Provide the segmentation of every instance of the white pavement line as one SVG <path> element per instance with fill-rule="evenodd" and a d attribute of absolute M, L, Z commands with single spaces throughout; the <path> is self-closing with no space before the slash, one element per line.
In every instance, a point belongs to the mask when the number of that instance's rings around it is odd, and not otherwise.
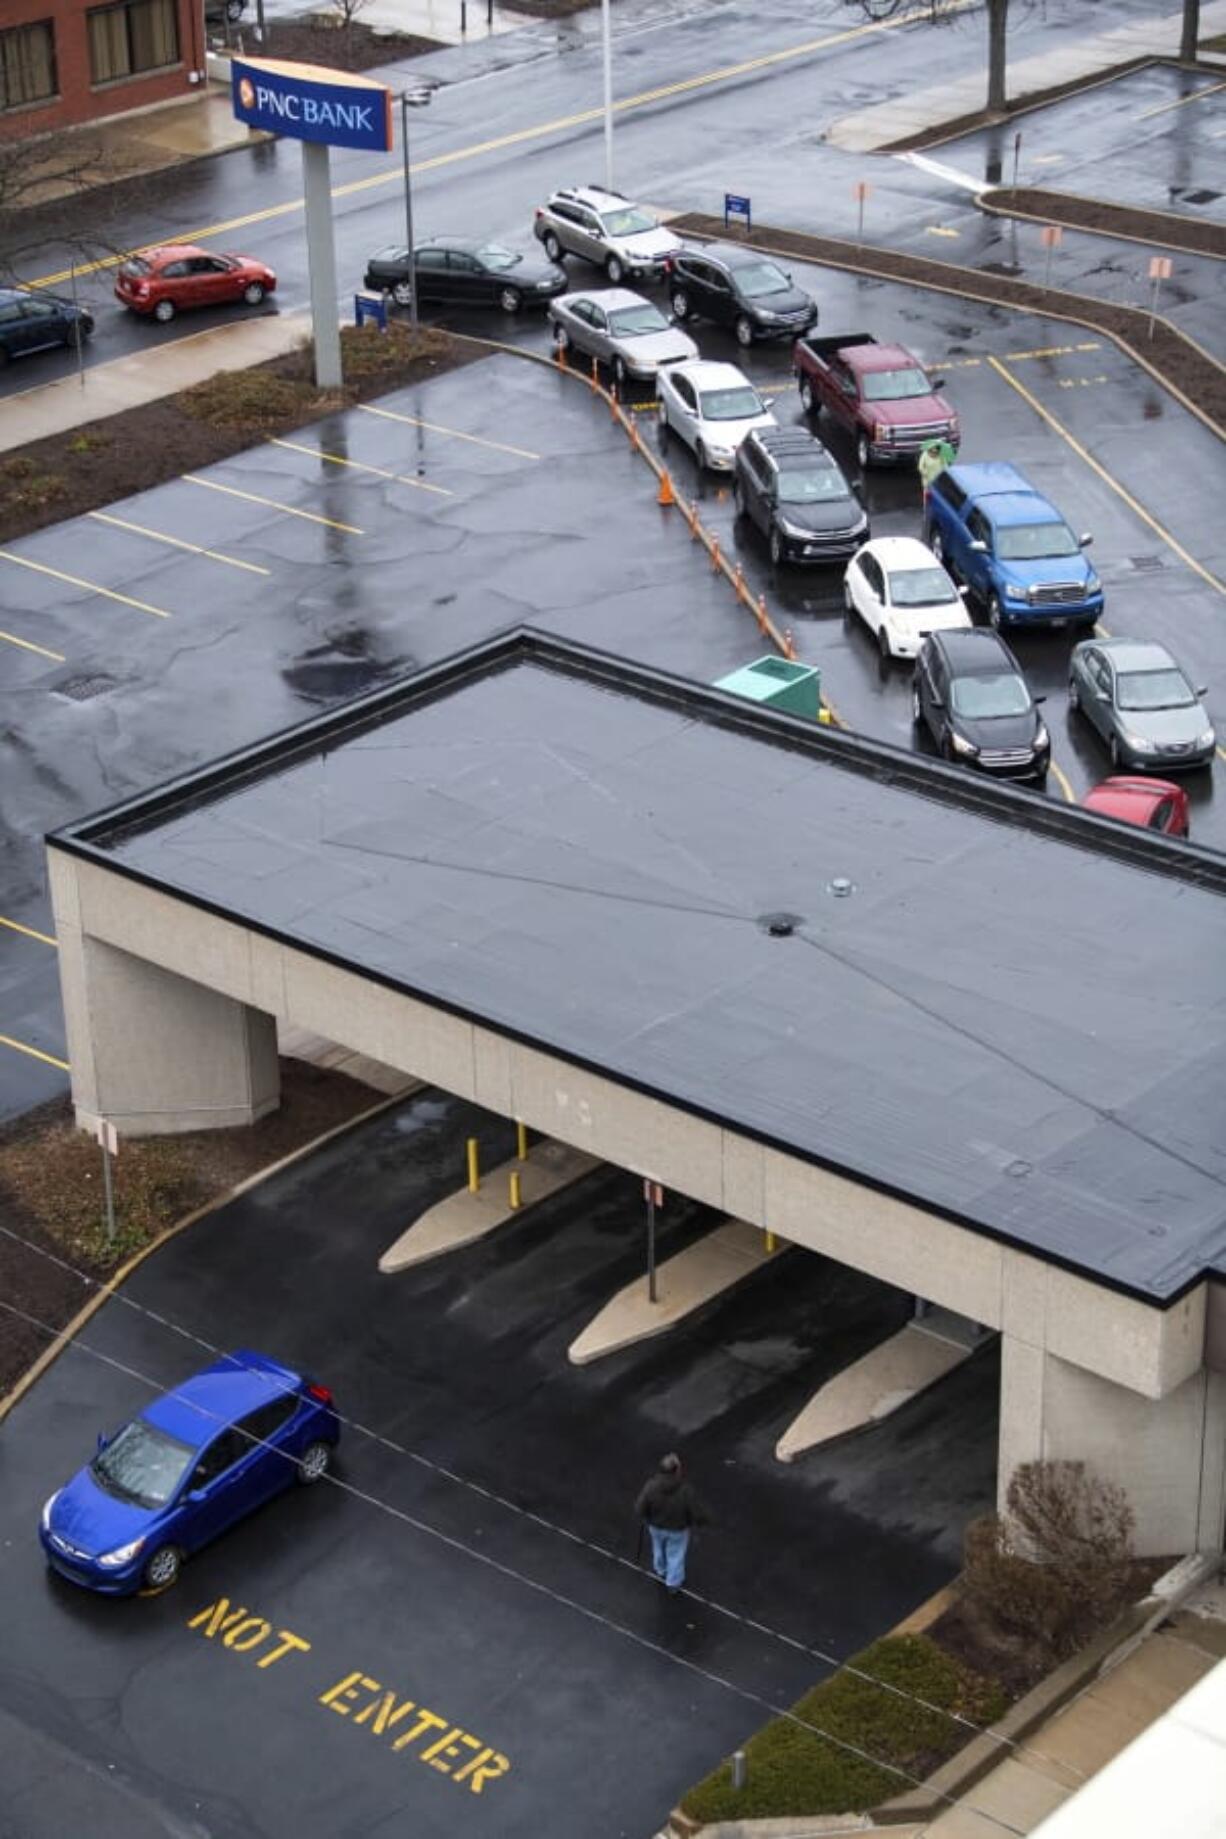
<path fill-rule="evenodd" d="M 977 180 L 955 168 L 919 152 L 903 152 L 893 156 L 940 178 L 977 196 L 989 188 L 986 180 Z"/>

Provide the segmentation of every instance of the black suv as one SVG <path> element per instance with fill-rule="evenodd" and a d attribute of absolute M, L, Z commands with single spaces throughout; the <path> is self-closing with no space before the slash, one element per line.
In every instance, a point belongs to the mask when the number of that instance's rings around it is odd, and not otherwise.
<path fill-rule="evenodd" d="M 794 285 L 790 276 L 774 261 L 751 248 L 724 247 L 680 250 L 669 261 L 669 284 L 672 312 L 679 322 L 695 316 L 732 327 L 739 343 L 746 347 L 759 338 L 800 336 L 818 322 L 818 306 L 810 295 Z"/>
<path fill-rule="evenodd" d="M 869 519 L 838 464 L 819 439 L 802 427 L 764 427 L 752 430 L 735 451 L 733 490 L 737 513 L 758 527 L 767 539 L 773 565 L 785 562 L 817 563 L 847 560 L 870 537 Z"/>
<path fill-rule="evenodd" d="M 923 641 L 917 656 L 912 693 L 912 721 L 927 728 L 942 757 L 1006 778 L 1033 780 L 1044 786 L 1050 763 L 1050 738 L 1036 706 L 1046 698 L 1033 697 L 1010 647 L 992 630 L 973 629 L 931 633 Z"/>

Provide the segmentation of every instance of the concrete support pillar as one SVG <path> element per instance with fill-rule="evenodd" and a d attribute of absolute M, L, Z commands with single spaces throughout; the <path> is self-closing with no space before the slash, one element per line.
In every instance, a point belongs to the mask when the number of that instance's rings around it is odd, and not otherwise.
<path fill-rule="evenodd" d="M 1124 1488 L 1136 1517 L 1135 1544 L 1139 1556 L 1157 1556 L 1222 1550 L 1226 1516 L 1226 1376 L 1201 1368 L 1161 1398 L 1149 1397 L 1071 1363 L 1006 1333 L 1003 1337 L 998 1486 L 998 1505 L 1003 1509 L 1008 1480 L 1019 1463 L 1039 1459 L 1082 1459 L 1094 1473 Z"/>
<path fill-rule="evenodd" d="M 250 1124 L 279 1105 L 279 1079 L 275 1018 L 61 923 L 58 928 L 61 979 L 77 1123 L 88 1129 L 104 1116 L 123 1134 L 141 1136 Z"/>

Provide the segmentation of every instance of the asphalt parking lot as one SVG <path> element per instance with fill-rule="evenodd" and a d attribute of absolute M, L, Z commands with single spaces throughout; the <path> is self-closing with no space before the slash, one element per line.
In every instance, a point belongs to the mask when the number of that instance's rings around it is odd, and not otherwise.
<path fill-rule="evenodd" d="M 40 837 L 47 829 L 510 625 L 529 622 L 708 681 L 760 654 L 758 630 L 689 538 L 680 516 L 655 506 L 654 482 L 599 398 L 549 368 L 501 355 L 234 457 L 215 468 L 10 545 L 0 556 L 3 630 L 39 649 L 0 643 L 10 716 L 1 745 L 10 814 L 0 944 L 0 1114 L 11 1115 L 64 1088 L 64 1047 Z M 1222 465 L 1218 439 L 1107 342 L 1040 319 L 791 263 L 821 303 L 823 331 L 867 329 L 902 340 L 941 375 L 963 419 L 963 454 L 1019 461 L 1079 529 L 1093 530 L 1110 632 L 1165 640 L 1208 694 L 1223 728 L 1225 543 L 1220 516 Z M 668 456 L 679 486 L 795 639 L 800 657 L 821 664 L 827 695 L 851 727 L 911 747 L 908 671 L 882 668 L 863 631 L 846 626 L 838 571 L 773 570 L 756 533 L 736 527 L 726 479 L 698 476 L 686 449 L 672 441 Z M 1066 708 L 1069 633 L 1020 635 L 1015 647 L 1036 692 L 1047 695 L 1055 765 L 1048 795 L 1078 798 L 1110 770 L 1104 752 Z M 872 470 L 861 484 L 877 535 L 919 531 L 919 486 L 910 470 Z M 744 359 L 781 421 L 801 420 L 786 346 L 763 344 Z M 1187 775 L 1194 839 L 1218 847 L 1226 837 L 1214 772 Z M 468 330 L 548 350 L 541 319 L 466 315 Z M 733 359 L 740 355 L 729 334 L 698 325 L 703 354 Z M 823 420 L 819 429 L 855 479 L 850 446 Z M 646 442 L 657 441 L 650 398 L 640 398 L 640 425 Z"/>
<path fill-rule="evenodd" d="M 843 1657 L 892 1624 L 957 1570 L 960 1527 L 992 1501 L 997 1387 L 992 1347 L 885 1424 L 784 1469 L 773 1460 L 774 1440 L 814 1387 L 905 1320 L 909 1298 L 807 1254 L 788 1252 L 670 1336 L 577 1370 L 564 1349 L 607 1295 L 642 1270 L 642 1203 L 632 1178 L 607 1170 L 466 1251 L 392 1279 L 377 1276 L 375 1257 L 417 1212 L 456 1183 L 467 1133 L 478 1131 L 492 1156 L 511 1148 L 506 1124 L 427 1093 L 342 1138 L 173 1240 L 146 1263 L 12 1412 L 0 1441 L 0 1532 L 9 1578 L 0 1767 L 7 1785 L 0 1829 L 31 1839 L 68 1832 L 88 1790 L 90 1837 L 240 1833 L 638 1836 L 652 1830 L 685 1785 L 824 1670 L 813 1650 Z M 208 1359 L 203 1344 L 255 1346 L 310 1368 L 334 1387 L 342 1413 L 378 1436 L 347 1430 L 337 1484 L 281 1497 L 191 1562 L 175 1590 L 158 1598 L 96 1599 L 45 1573 L 34 1530 L 42 1501 L 90 1453 L 94 1437 Z M 633 1495 L 664 1447 L 683 1448 L 714 1521 L 695 1543 L 688 1596 L 670 1601 L 635 1564 Z M 697 1208 L 670 1201 L 662 1217 L 662 1252 L 678 1248 L 707 1222 Z M 388 1692 L 417 1706 L 401 1747 L 379 1713 Z M 225 1619 L 241 1607 L 254 1619 L 230 1648 Z M 453 1745 L 428 1761 L 426 1733 Z M 478 1754 L 488 1774 L 460 1778 Z"/>

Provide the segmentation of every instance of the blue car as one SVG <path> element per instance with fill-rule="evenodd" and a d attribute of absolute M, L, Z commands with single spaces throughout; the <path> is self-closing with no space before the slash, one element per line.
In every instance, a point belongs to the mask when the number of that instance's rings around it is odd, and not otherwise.
<path fill-rule="evenodd" d="M 1104 598 L 1101 580 L 1083 552 L 1093 539 L 1087 534 L 1076 537 L 1059 511 L 1033 487 L 1020 469 L 1003 462 L 957 463 L 938 475 L 926 494 L 924 534 L 935 554 L 970 591 L 995 627 L 1074 624 L 1091 629 L 1103 612 Z"/>
<path fill-rule="evenodd" d="M 90 311 L 61 296 L 2 286 L 0 290 L 0 367 L 17 357 L 50 347 L 74 345 L 79 326 L 82 339 L 89 339 L 94 329 L 94 319 Z"/>
<path fill-rule="evenodd" d="M 294 1481 L 313 1484 L 327 1473 L 341 1431 L 329 1389 L 256 1352 L 240 1350 L 221 1359 L 153 1402 L 109 1439 L 100 1435 L 95 1458 L 44 1504 L 39 1537 L 52 1569 L 74 1583 L 112 1596 L 164 1590 L 176 1581 L 185 1558 Z"/>

